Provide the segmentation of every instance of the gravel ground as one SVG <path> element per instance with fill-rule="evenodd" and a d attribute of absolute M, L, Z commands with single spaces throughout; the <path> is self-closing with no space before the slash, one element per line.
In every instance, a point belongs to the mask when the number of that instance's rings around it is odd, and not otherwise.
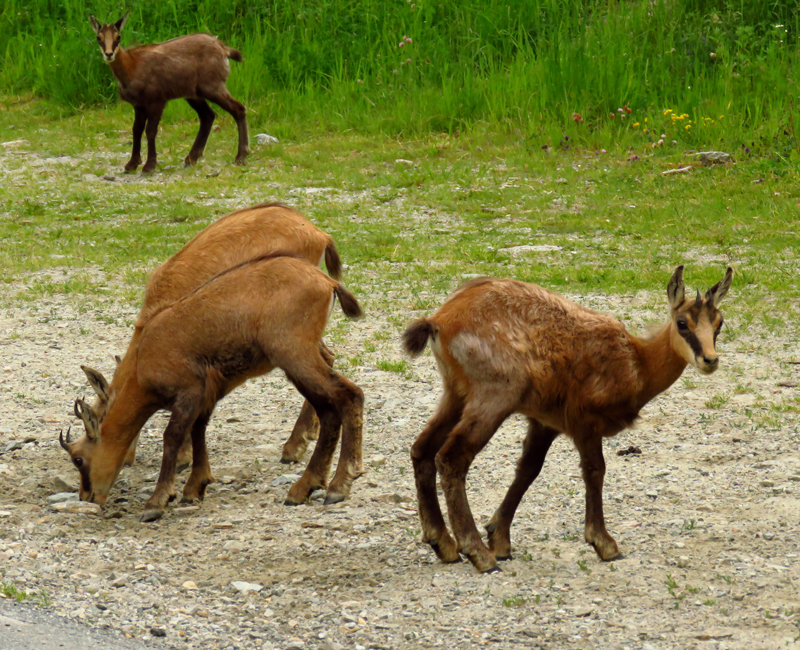
<path fill-rule="evenodd" d="M 218 483 L 210 486 L 202 507 L 170 507 L 162 521 L 142 525 L 138 519 L 158 473 L 165 416 L 159 413 L 144 429 L 137 465 L 124 470 L 102 515 L 55 510 L 56 494 L 77 489 L 77 476 L 57 442 L 58 429 L 78 425 L 71 412 L 73 399 L 91 393 L 78 364 L 86 363 L 112 374 L 111 354 L 124 352 L 137 307 L 101 298 L 87 309 L 73 297 L 57 296 L 30 303 L 11 299 L 20 286 L 4 285 L 8 307 L 0 311 L 0 389 L 5 397 L 5 416 L 0 424 L 0 583 L 26 592 L 58 615 L 121 632 L 154 647 L 215 649 L 492 647 L 640 649 L 797 647 L 800 633 L 800 577 L 798 521 L 800 485 L 796 341 L 751 331 L 731 342 L 720 336 L 721 369 L 709 378 L 691 371 L 645 409 L 639 426 L 607 442 L 606 517 L 625 558 L 602 564 L 582 540 L 583 490 L 576 452 L 564 437 L 556 441 L 542 473 L 519 508 L 512 532 L 515 556 L 498 574 L 478 575 L 468 563 L 443 566 L 420 540 L 409 449 L 433 411 L 441 390 L 429 351 L 402 373 L 379 371 L 371 363 L 343 369 L 366 393 L 365 474 L 355 483 L 351 500 L 325 508 L 320 495 L 297 509 L 281 505 L 292 476 L 303 468 L 279 464 L 280 450 L 302 401 L 280 373 L 252 381 L 221 402 L 208 429 L 210 458 Z M 522 419 L 511 418 L 475 462 L 467 484 L 476 521 L 485 525 L 510 482 L 525 430 Z M 580 301 L 637 323 L 654 317 L 652 296 L 598 297 Z M 341 360 L 358 354 L 389 314 L 371 313 L 364 320 L 340 326 L 347 335 L 331 346 Z M 377 341 L 380 358 L 401 359 L 398 338 Z M 617 455 L 635 444 L 642 454 Z"/>

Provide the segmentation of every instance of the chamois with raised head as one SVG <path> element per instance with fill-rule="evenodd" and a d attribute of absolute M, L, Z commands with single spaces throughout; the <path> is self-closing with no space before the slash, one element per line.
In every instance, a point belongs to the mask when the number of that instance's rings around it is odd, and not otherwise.
<path fill-rule="evenodd" d="M 226 86 L 226 81 L 230 71 L 229 59 L 242 61 L 241 52 L 229 47 L 213 36 L 201 33 L 188 35 L 160 43 L 141 46 L 127 50 L 120 46 L 121 31 L 129 16 L 129 12 L 115 23 L 101 25 L 94 16 L 90 16 L 90 23 L 95 32 L 103 56 L 117 80 L 121 99 L 133 105 L 135 112 L 132 155 L 124 170 L 132 173 L 141 163 L 141 134 L 146 133 L 148 149 L 143 173 L 152 173 L 157 165 L 156 140 L 159 124 L 166 102 L 182 98 L 197 112 L 200 122 L 199 132 L 185 161 L 186 167 L 195 164 L 202 155 L 216 115 L 207 102 L 211 101 L 232 115 L 237 124 L 239 138 L 235 164 L 245 164 L 249 149 L 249 141 L 245 107 L 231 96 Z"/>
<path fill-rule="evenodd" d="M 635 338 L 615 318 L 589 310 L 539 286 L 507 279 L 475 279 L 457 290 L 433 316 L 412 322 L 403 334 L 404 349 L 414 357 L 422 352 L 429 339 L 445 388 L 437 411 L 413 445 L 411 453 L 424 539 L 443 562 L 455 562 L 463 553 L 480 572 L 497 570 L 497 560 L 511 557 L 510 526 L 521 499 L 539 473 L 552 442 L 562 432 L 572 439 L 578 451 L 586 492 L 585 538 L 603 561 L 617 557 L 618 545 L 606 530 L 601 499 L 605 470 L 602 439 L 616 434 L 634 423 L 642 407 L 676 381 L 688 363 L 707 375 L 717 370 L 719 358 L 714 346 L 724 319 L 717 307 L 731 285 L 732 270 L 728 268 L 723 280 L 696 298 L 685 298 L 682 266 L 676 268 L 666 290 L 672 318 L 649 338 Z M 482 541 L 469 508 L 464 481 L 471 464 L 505 419 L 515 412 L 527 416 L 529 426 L 513 482 L 487 527 L 488 547 Z M 453 535 L 446 528 L 436 493 L 437 471 L 441 479 Z"/>
<path fill-rule="evenodd" d="M 153 316 L 224 271 L 245 262 L 281 249 L 319 265 L 324 259 L 329 273 L 337 281 L 341 275 L 341 263 L 333 238 L 310 222 L 298 212 L 282 204 L 271 203 L 253 206 L 236 211 L 212 223 L 199 233 L 179 251 L 153 272 L 146 287 L 142 307 L 134 325 L 134 332 L 126 352 L 122 358 L 117 357 L 117 368 L 110 383 L 99 371 L 87 366 L 81 366 L 97 396 L 91 409 L 98 422 L 103 420 L 108 403 L 114 399 L 127 381 L 136 371 L 137 350 L 144 326 Z M 320 423 L 311 404 L 306 400 L 290 437 L 284 445 L 281 461 L 285 463 L 300 462 L 309 443 L 317 438 Z M 178 466 L 182 469 L 189 466 L 192 458 L 191 437 L 187 439 L 179 455 Z M 125 459 L 125 465 L 134 464 L 138 435 L 132 442 Z M 321 342 L 321 352 L 329 364 L 333 364 L 333 354 Z"/>
<path fill-rule="evenodd" d="M 86 434 L 76 441 L 60 435 L 60 442 L 81 474 L 80 498 L 103 505 L 120 471 L 130 445 L 148 419 L 160 408 L 172 412 L 165 432 L 161 470 L 156 488 L 146 505 L 142 522 L 161 518 L 168 502 L 176 496 L 174 482 L 178 453 L 186 437 L 191 435 L 193 452 L 191 473 L 183 490 L 183 502 L 199 502 L 213 479 L 207 454 L 204 430 L 218 401 L 248 379 L 280 368 L 314 408 L 320 421 L 319 439 L 304 474 L 289 489 L 286 505 L 303 504 L 314 490 L 327 488 L 326 503 L 334 503 L 348 498 L 353 480 L 362 474 L 363 393 L 355 384 L 331 368 L 321 351 L 321 337 L 336 297 L 348 318 L 361 317 L 361 309 L 355 297 L 342 285 L 305 260 L 276 253 L 230 268 L 158 313 L 143 326 L 135 355 L 134 369 L 108 405 L 102 422 L 83 400 L 76 401 L 75 414 L 84 422 Z M 336 473 L 328 485 L 328 475 L 341 430 L 342 444 Z"/>

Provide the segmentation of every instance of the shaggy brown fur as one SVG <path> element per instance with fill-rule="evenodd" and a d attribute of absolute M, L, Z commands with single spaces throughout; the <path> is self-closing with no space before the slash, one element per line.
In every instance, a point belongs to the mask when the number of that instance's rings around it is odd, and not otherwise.
<path fill-rule="evenodd" d="M 197 113 L 200 120 L 200 129 L 191 150 L 185 160 L 185 166 L 193 165 L 202 155 L 216 115 L 206 100 L 213 102 L 232 115 L 237 124 L 239 136 L 236 164 L 245 164 L 248 152 L 248 130 L 244 106 L 230 95 L 225 83 L 230 71 L 228 60 L 242 61 L 241 54 L 209 34 L 192 34 L 167 41 L 126 50 L 120 46 L 120 32 L 128 18 L 127 14 L 114 24 L 101 25 L 92 15 L 90 20 L 105 60 L 117 79 L 121 99 L 132 104 L 135 112 L 132 155 L 125 167 L 126 172 L 134 171 L 141 163 L 141 134 L 146 132 L 148 147 L 147 160 L 141 172 L 148 173 L 154 171 L 157 161 L 155 142 L 159 124 L 166 102 L 183 97 Z"/>
<path fill-rule="evenodd" d="M 714 344 L 723 320 L 717 306 L 731 284 L 732 271 L 729 267 L 723 281 L 708 290 L 704 298 L 685 299 L 682 268 L 678 266 L 667 287 L 672 319 L 650 339 L 635 338 L 615 319 L 580 306 L 541 287 L 512 280 L 483 278 L 463 285 L 432 317 L 411 323 L 403 337 L 406 350 L 413 355 L 420 354 L 429 338 L 444 384 L 444 395 L 437 411 L 413 446 L 411 455 L 414 468 L 423 536 L 443 562 L 454 562 L 464 553 L 480 571 L 495 571 L 498 559 L 511 557 L 510 526 L 523 495 L 539 473 L 551 443 L 561 432 L 570 436 L 579 451 L 586 490 L 585 538 L 604 561 L 618 556 L 618 546 L 606 530 L 602 507 L 602 488 L 605 470 L 601 440 L 631 426 L 643 405 L 674 383 L 689 362 L 704 373 L 711 373 L 719 366 Z M 529 429 L 513 483 L 487 528 L 489 549 L 482 542 L 466 500 L 465 479 L 471 463 L 510 414 L 519 412 L 529 419 Z M 440 475 L 455 541 L 447 531 L 436 494 L 436 472 Z"/>
<path fill-rule="evenodd" d="M 143 327 L 157 314 L 227 269 L 281 249 L 317 265 L 324 256 L 329 273 L 335 280 L 341 276 L 341 263 L 332 237 L 315 226 L 295 210 L 280 204 L 263 204 L 236 211 L 213 223 L 199 233 L 179 251 L 153 272 L 145 290 L 144 301 L 135 325 L 134 333 L 124 357 L 118 361 L 116 372 L 110 384 L 98 370 L 81 366 L 97 395 L 93 408 L 99 421 L 103 419 L 108 402 L 114 399 L 130 375 L 135 372 L 135 358 Z M 283 447 L 282 463 L 299 462 L 303 457 L 309 442 L 317 438 L 319 423 L 312 406 L 306 401 L 290 437 Z M 188 467 L 192 459 L 191 439 L 187 438 L 178 459 L 179 469 Z M 135 459 L 138 436 L 132 444 L 124 462 L 129 466 Z M 334 363 L 332 354 L 323 343 L 321 351 L 330 366 Z"/>
<path fill-rule="evenodd" d="M 184 502 L 202 501 L 207 484 L 213 481 L 206 450 L 205 429 L 217 401 L 250 378 L 281 368 L 314 408 L 320 420 L 319 441 L 303 475 L 289 490 L 287 505 L 302 504 L 314 490 L 327 488 L 326 504 L 348 498 L 353 480 L 362 473 L 362 443 L 363 391 L 331 368 L 321 351 L 321 337 L 331 309 L 333 297 L 337 296 L 347 317 L 361 316 L 360 305 L 344 286 L 304 260 L 291 257 L 276 257 L 277 253 L 226 271 L 152 317 L 142 328 L 131 368 L 115 397 L 108 404 L 104 419 L 99 423 L 93 410 L 80 400 L 76 404 L 76 413 L 84 422 L 87 434 L 75 442 L 60 440 L 81 474 L 80 498 L 104 505 L 132 442 L 151 415 L 160 408 L 171 411 L 171 419 L 164 433 L 164 453 L 157 487 L 146 505 L 143 522 L 161 517 L 168 501 L 175 497 L 174 480 L 179 450 L 185 438 L 191 434 L 193 448 L 192 470 L 183 491 Z M 328 475 L 341 428 L 342 444 L 337 472 L 328 487 Z"/>

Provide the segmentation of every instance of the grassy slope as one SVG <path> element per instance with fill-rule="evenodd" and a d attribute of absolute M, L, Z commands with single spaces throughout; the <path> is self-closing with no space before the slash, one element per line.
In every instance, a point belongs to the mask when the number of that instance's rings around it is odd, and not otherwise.
<path fill-rule="evenodd" d="M 798 314 L 800 250 L 800 185 L 796 168 L 775 157 L 739 157 L 735 165 L 693 169 L 692 173 L 663 176 L 660 172 L 690 162 L 692 154 L 675 146 L 629 151 L 531 146 L 515 136 L 478 130 L 460 138 L 438 135 L 412 140 L 366 137 L 351 133 L 286 141 L 272 148 L 257 147 L 247 168 L 232 166 L 236 130 L 230 118 L 221 120 L 223 131 L 212 134 L 206 158 L 196 169 L 179 167 L 197 124 L 168 115 L 160 137 L 161 171 L 148 179 L 120 174 L 129 151 L 130 107 L 88 110 L 77 116 L 54 120 L 38 101 L 6 102 L 0 126 L 0 143 L 23 138 L 31 144 L 5 147 L 0 161 L 10 182 L 0 204 L 0 264 L 3 281 L 23 284 L 22 297 L 34 298 L 58 291 L 89 297 L 104 293 L 136 303 L 148 272 L 207 223 L 239 206 L 275 199 L 295 205 L 335 236 L 347 265 L 349 283 L 396 314 L 396 326 L 402 325 L 412 309 L 431 309 L 470 273 L 514 276 L 571 294 L 655 292 L 657 306 L 672 267 L 686 262 L 689 286 L 707 287 L 719 279 L 727 263 L 736 267 L 730 324 L 794 328 Z M 73 269 L 69 280 L 54 282 L 29 273 L 57 267 Z M 502 249 L 527 244 L 559 247 L 515 257 Z M 130 182 L 86 180 L 85 174 L 112 175 Z M 110 281 L 77 269 L 102 269 Z M 40 161 L 65 154 L 75 158 L 68 162 Z"/>

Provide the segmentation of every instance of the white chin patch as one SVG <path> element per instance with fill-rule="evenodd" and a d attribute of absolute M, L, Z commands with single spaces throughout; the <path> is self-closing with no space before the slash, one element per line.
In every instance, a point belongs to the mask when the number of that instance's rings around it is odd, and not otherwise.
<path fill-rule="evenodd" d="M 108 63 L 110 63 L 114 61 L 115 60 L 116 52 L 115 52 L 109 57 L 105 55 L 104 56 L 104 60 Z"/>

